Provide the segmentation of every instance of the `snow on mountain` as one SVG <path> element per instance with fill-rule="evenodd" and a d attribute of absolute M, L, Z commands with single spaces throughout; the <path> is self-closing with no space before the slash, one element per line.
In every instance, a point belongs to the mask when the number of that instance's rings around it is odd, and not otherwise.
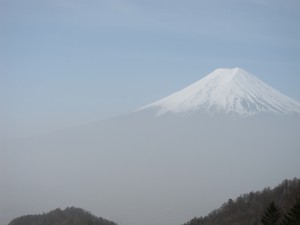
<path fill-rule="evenodd" d="M 210 114 L 231 114 L 237 116 L 248 116 L 256 114 L 260 112 L 269 112 L 279 114 L 296 114 L 300 113 L 300 103 L 279 92 L 253 75 L 240 68 L 221 68 L 214 71 L 202 79 L 195 83 L 167 97 L 139 109 L 136 111 L 154 110 L 156 115 L 159 116 L 169 112 L 175 113 L 206 112 Z"/>

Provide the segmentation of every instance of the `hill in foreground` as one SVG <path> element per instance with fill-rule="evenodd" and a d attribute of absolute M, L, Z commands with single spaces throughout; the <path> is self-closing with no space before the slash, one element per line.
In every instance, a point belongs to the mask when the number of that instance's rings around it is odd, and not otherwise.
<path fill-rule="evenodd" d="M 59 208 L 49 212 L 38 215 L 28 215 L 19 217 L 11 221 L 8 225 L 88 225 L 118 225 L 111 221 L 92 215 L 91 213 L 80 208 L 69 207 L 63 210 L 59 209 Z"/>
<path fill-rule="evenodd" d="M 273 202 L 278 206 L 282 215 L 282 222 L 285 222 L 284 215 L 289 215 L 295 208 L 297 205 L 297 221 L 290 224 L 295 224 L 300 225 L 299 211 L 300 191 L 300 179 L 295 178 L 292 180 L 286 180 L 276 187 L 274 189 L 266 188 L 262 191 L 255 192 L 251 192 L 240 196 L 235 200 L 229 199 L 227 203 L 225 203 L 218 209 L 214 210 L 208 215 L 204 217 L 196 217 L 183 225 L 253 225 L 261 225 L 261 218 L 268 206 Z"/>

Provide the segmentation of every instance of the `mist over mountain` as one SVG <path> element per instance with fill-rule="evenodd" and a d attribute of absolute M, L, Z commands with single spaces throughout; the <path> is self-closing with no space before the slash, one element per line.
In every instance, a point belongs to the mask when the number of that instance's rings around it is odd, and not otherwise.
<path fill-rule="evenodd" d="M 17 216 L 70 205 L 77 205 L 124 225 L 142 224 L 147 225 L 161 225 L 182 224 L 197 215 L 205 215 L 228 199 L 234 197 L 238 194 L 260 189 L 266 186 L 276 184 L 282 180 L 299 176 L 300 141 L 299 137 L 300 131 L 299 103 L 283 95 L 243 70 L 235 69 L 219 69 L 193 85 L 166 98 L 123 116 L 108 120 L 25 139 L 1 143 L 1 165 L 0 176 L 2 180 L 1 198 L 4 203 L 0 213 L 1 223 L 5 223 Z"/>

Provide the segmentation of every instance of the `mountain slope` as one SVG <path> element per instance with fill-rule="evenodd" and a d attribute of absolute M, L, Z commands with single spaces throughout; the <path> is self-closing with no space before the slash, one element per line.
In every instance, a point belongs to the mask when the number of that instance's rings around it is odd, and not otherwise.
<path fill-rule="evenodd" d="M 273 189 L 266 188 L 262 191 L 256 192 L 251 192 L 240 196 L 235 200 L 229 199 L 228 202 L 223 204 L 220 208 L 213 211 L 208 215 L 204 217 L 195 218 L 184 224 L 185 225 L 216 225 L 220 224 L 225 225 L 256 225 L 261 224 L 260 221 L 262 215 L 266 207 L 273 201 L 279 206 L 283 214 L 288 213 L 291 208 L 296 204 L 299 204 L 300 198 L 300 180 L 296 178 L 292 180 L 285 180 L 279 185 Z M 300 221 L 295 221 L 295 224 L 299 224 Z"/>
<path fill-rule="evenodd" d="M 157 117 L 169 112 L 174 113 L 207 112 L 210 114 L 231 114 L 239 116 L 247 116 L 256 114 L 262 112 L 269 112 L 279 114 L 296 114 L 300 113 L 300 103 L 284 95 L 257 78 L 251 74 L 240 68 L 226 69 L 217 69 L 199 81 L 167 97 L 139 109 L 138 111 L 154 110 Z"/>

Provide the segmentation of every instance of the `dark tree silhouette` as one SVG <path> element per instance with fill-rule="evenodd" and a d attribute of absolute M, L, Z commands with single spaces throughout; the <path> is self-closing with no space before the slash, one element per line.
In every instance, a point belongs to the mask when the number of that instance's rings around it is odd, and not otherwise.
<path fill-rule="evenodd" d="M 285 214 L 284 218 L 281 224 L 282 225 L 299 225 L 300 223 L 300 198 L 298 198 L 295 205 L 291 208 L 287 214 Z"/>
<path fill-rule="evenodd" d="M 278 222 L 281 216 L 281 211 L 276 205 L 274 202 L 275 201 L 272 201 L 265 211 L 261 219 L 261 222 L 265 225 L 274 225 L 278 224 Z"/>

